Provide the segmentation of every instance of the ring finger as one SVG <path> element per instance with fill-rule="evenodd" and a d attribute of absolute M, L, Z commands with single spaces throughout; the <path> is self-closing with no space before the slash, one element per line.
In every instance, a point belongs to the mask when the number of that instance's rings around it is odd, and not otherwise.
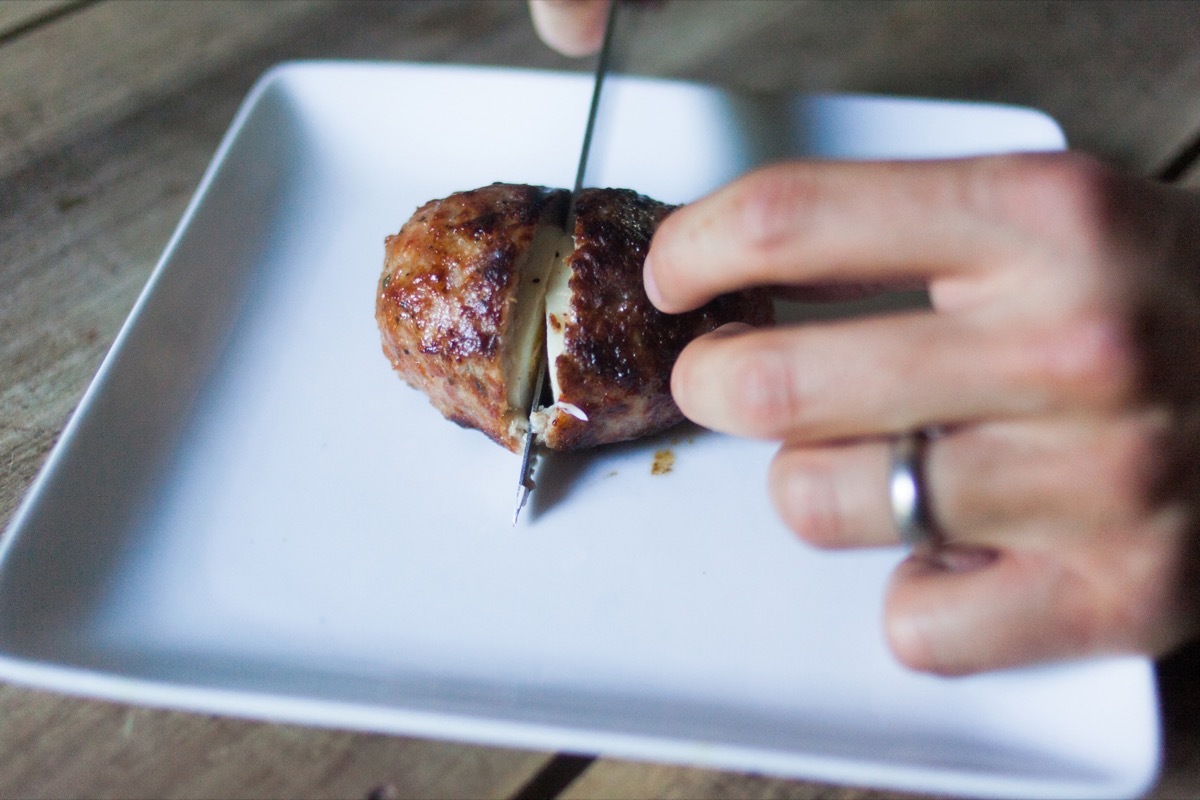
<path fill-rule="evenodd" d="M 1010 539 L 1021 531 L 1038 531 L 1049 525 L 1066 531 L 1131 520 L 1144 513 L 1152 493 L 1161 423 L 1151 417 L 1133 414 L 1118 419 L 1051 419 L 998 421 L 958 427 L 928 442 L 923 452 L 921 489 L 935 524 L 950 542 L 995 543 L 1000 536 Z M 826 547 L 878 546 L 898 543 L 889 491 L 893 440 L 875 438 L 817 445 L 784 444 L 770 468 L 770 492 L 777 510 L 787 525 L 809 542 Z"/>

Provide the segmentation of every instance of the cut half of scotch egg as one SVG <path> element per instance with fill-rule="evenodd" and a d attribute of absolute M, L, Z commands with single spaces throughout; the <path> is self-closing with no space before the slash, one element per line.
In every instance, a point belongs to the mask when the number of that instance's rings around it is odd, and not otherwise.
<path fill-rule="evenodd" d="M 762 291 L 749 291 L 724 296 L 692 312 L 667 316 L 652 306 L 642 287 L 642 269 L 651 239 L 660 222 L 675 208 L 625 189 L 583 190 L 571 206 L 572 231 L 564 232 L 566 192 L 539 187 L 497 184 L 428 203 L 387 244 L 387 256 L 375 308 L 387 357 L 406 382 L 425 392 L 447 419 L 479 430 L 516 452 L 530 424 L 540 445 L 559 450 L 574 450 L 638 438 L 663 431 L 684 419 L 670 395 L 670 372 L 681 349 L 695 337 L 734 320 L 762 326 L 773 322 L 771 301 Z M 552 401 L 529 417 L 537 366 L 545 362 Z"/>

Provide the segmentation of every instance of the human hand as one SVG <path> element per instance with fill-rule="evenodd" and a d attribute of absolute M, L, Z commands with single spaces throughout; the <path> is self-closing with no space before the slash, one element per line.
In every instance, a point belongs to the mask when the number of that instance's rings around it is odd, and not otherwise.
<path fill-rule="evenodd" d="M 599 51 L 603 41 L 609 5 L 613 0 L 529 0 L 529 6 L 535 29 L 539 36 L 547 45 L 565 55 L 575 57 L 590 55 Z"/>
<path fill-rule="evenodd" d="M 671 379 L 674 396 L 687 417 L 724 432 L 783 441 L 770 470 L 769 489 L 779 515 L 800 537 L 820 547 L 882 546 L 898 542 L 888 493 L 891 441 L 909 431 L 938 428 L 925 453 L 924 485 L 940 537 L 938 546 L 916 549 L 895 571 L 886 599 L 885 630 L 899 660 L 918 670 L 958 674 L 1071 657 L 1131 652 L 1161 655 L 1197 631 L 1197 502 L 1200 497 L 1200 196 L 1119 174 L 1082 155 L 1054 154 L 919 163 L 788 163 L 754 173 L 667 217 L 652 242 L 645 274 L 647 292 L 663 311 L 682 312 L 726 291 L 757 285 L 927 282 L 932 310 L 755 331 L 729 327 L 697 340 L 680 356 Z"/>

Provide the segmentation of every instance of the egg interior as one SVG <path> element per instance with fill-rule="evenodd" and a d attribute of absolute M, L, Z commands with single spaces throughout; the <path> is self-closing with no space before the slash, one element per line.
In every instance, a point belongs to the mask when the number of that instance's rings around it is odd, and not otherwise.
<path fill-rule="evenodd" d="M 532 394 L 536 385 L 538 369 L 542 363 L 539 357 L 546 344 L 546 307 L 547 289 L 557 272 L 555 266 L 561 264 L 559 253 L 563 236 L 561 220 L 545 219 L 539 226 L 524 258 L 518 267 L 519 283 L 514 299 L 515 313 L 510 341 L 506 354 L 505 371 L 508 403 L 516 415 L 510 423 L 510 433 L 523 438 L 528 426 L 527 415 L 533 400 Z M 561 334 L 558 345 L 561 351 Z"/>
<path fill-rule="evenodd" d="M 570 235 L 563 235 L 558 244 L 557 256 L 550 273 L 545 298 L 545 337 L 549 378 L 553 397 L 556 402 L 561 399 L 561 388 L 555 367 L 558 356 L 563 353 L 565 346 L 565 332 L 571 313 L 571 294 L 569 284 L 572 272 L 568 261 L 574 249 L 574 238 Z"/>

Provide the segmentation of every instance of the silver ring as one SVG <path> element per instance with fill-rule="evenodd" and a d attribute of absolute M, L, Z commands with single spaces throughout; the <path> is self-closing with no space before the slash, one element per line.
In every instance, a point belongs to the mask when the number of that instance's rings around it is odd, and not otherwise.
<path fill-rule="evenodd" d="M 917 431 L 898 436 L 893 445 L 889 487 L 890 504 L 894 523 L 902 542 L 912 548 L 935 545 L 939 542 L 940 538 L 930 513 L 927 489 L 924 484 L 924 455 L 928 437 Z"/>

